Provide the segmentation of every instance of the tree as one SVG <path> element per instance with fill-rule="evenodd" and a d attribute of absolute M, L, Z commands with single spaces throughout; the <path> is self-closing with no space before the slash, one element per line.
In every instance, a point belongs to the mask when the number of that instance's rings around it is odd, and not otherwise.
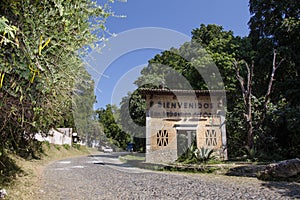
<path fill-rule="evenodd" d="M 244 58 L 246 61 L 250 61 L 253 53 L 251 44 L 248 38 L 235 37 L 232 31 L 225 31 L 222 26 L 214 25 L 202 25 L 192 31 L 192 40 L 181 45 L 178 49 L 172 48 L 157 55 L 152 59 L 148 61 L 148 65 L 142 70 L 141 75 L 134 83 L 140 88 L 158 88 L 162 86 L 171 89 L 194 89 L 199 90 L 209 88 L 204 79 L 213 80 L 214 78 L 207 72 L 212 65 L 216 64 L 224 82 L 214 85 L 214 89 L 219 89 L 224 87 L 228 91 L 227 98 L 228 113 L 227 120 L 227 132 L 230 139 L 228 140 L 230 152 L 239 152 L 240 148 L 244 145 L 243 141 L 247 141 L 244 137 L 245 133 L 245 129 L 242 123 L 243 120 L 242 109 L 241 93 L 237 92 L 241 90 L 237 84 L 238 83 L 235 77 L 234 59 L 240 59 Z M 136 127 L 142 120 L 145 124 L 144 114 L 140 111 L 144 104 L 139 95 L 131 94 L 124 98 L 121 108 L 121 113 L 125 113 L 129 101 L 135 109 L 129 108 L 130 113 L 133 120 L 136 124 L 127 124 L 128 115 L 124 116 L 124 128 L 131 127 Z M 201 75 L 198 71 L 201 70 Z"/>
<path fill-rule="evenodd" d="M 130 140 L 130 136 L 124 132 L 118 123 L 119 123 L 119 109 L 114 105 L 112 105 L 108 104 L 107 106 L 106 104 L 106 109 L 102 108 L 96 111 L 99 122 L 103 125 L 103 130 L 107 138 L 110 139 L 111 143 L 117 146 L 117 147 L 125 149 L 127 144 Z"/>
<path fill-rule="evenodd" d="M 253 147 L 254 142 L 253 129 L 252 109 L 252 82 L 254 65 L 253 62 L 251 66 L 249 66 L 247 62 L 245 64 L 247 71 L 247 79 L 243 78 L 240 74 L 240 70 L 237 62 L 235 62 L 236 76 L 238 81 L 239 81 L 242 92 L 244 105 L 244 117 L 246 126 L 247 134 L 247 144 L 250 149 L 254 148 Z"/>
<path fill-rule="evenodd" d="M 249 22 L 250 36 L 254 44 L 258 44 L 260 39 L 269 38 L 272 40 L 275 47 L 281 47 L 286 46 L 290 47 L 287 51 L 292 51 L 296 50 L 297 45 L 290 43 L 293 41 L 299 41 L 299 36 L 296 32 L 299 30 L 300 6 L 300 2 L 296 0 L 283 0 L 279 2 L 264 0 L 250 0 L 249 3 L 250 8 L 250 12 L 252 16 Z M 288 53 L 292 53 L 295 57 L 297 52 L 285 52 Z"/>
<path fill-rule="evenodd" d="M 132 93 L 128 93 L 128 95 L 122 98 L 122 100 L 120 110 L 120 123 L 124 131 L 131 136 L 131 139 L 135 146 L 136 151 L 145 152 L 146 142 L 146 129 L 145 131 L 146 124 L 145 101 L 141 96 L 138 89 Z"/>
<path fill-rule="evenodd" d="M 64 1 L 44 0 L 40 1 L 20 0 L 14 1 L 0 1 L 0 33 L 1 37 L 0 42 L 0 95 L 1 99 L 0 104 L 0 122 L 1 150 L 8 147 L 18 150 L 21 143 L 29 144 L 35 133 L 39 131 L 47 132 L 50 128 L 64 125 L 64 123 L 72 124 L 72 96 L 76 90 L 76 80 L 81 79 L 81 72 L 84 71 L 84 66 L 79 54 L 86 52 L 85 47 L 98 40 L 98 37 L 104 36 L 101 33 L 105 28 L 104 24 L 106 19 L 111 14 L 103 7 L 99 6 L 94 2 L 90 0 L 78 0 Z M 65 119 L 69 120 L 67 123 Z"/>
<path fill-rule="evenodd" d="M 285 61 L 282 65 L 284 66 L 279 69 L 276 78 L 278 83 L 290 80 L 299 81 L 300 63 L 300 52 L 299 48 L 300 38 L 299 34 L 300 28 L 300 2 L 296 0 L 268 1 L 268 0 L 249 0 L 250 12 L 252 16 L 249 22 L 250 33 L 249 38 L 251 39 L 254 50 L 257 52 L 255 60 L 258 69 L 265 69 L 263 72 L 255 73 L 265 75 L 269 70 L 264 67 L 272 65 L 272 55 L 273 49 L 276 49 L 278 53 Z M 282 92 L 278 87 L 278 92 L 282 93 Z"/>
<path fill-rule="evenodd" d="M 258 96 L 264 96 L 265 90 L 270 82 L 266 78 L 270 72 L 273 65 L 274 57 L 273 50 L 276 49 L 277 61 L 284 59 L 273 78 L 276 80 L 272 88 L 271 97 L 268 103 L 268 109 L 262 108 L 266 113 L 263 124 L 263 130 L 264 134 L 270 136 L 265 139 L 272 140 L 272 143 L 262 139 L 264 141 L 261 146 L 263 149 L 268 146 L 268 152 L 277 153 L 285 157 L 291 157 L 299 155 L 300 149 L 298 145 L 293 142 L 300 140 L 297 130 L 291 127 L 299 126 L 296 113 L 299 113 L 299 101 L 295 101 L 299 96 L 299 87 L 300 53 L 299 48 L 300 38 L 299 34 L 300 28 L 300 2 L 295 0 L 272 1 L 262 0 L 250 0 L 249 3 L 252 16 L 249 22 L 250 33 L 249 38 L 255 51 L 255 56 L 253 59 L 255 63 L 254 76 L 254 88 L 264 88 L 260 91 Z"/>
<path fill-rule="evenodd" d="M 191 41 L 181 45 L 179 49 L 172 48 L 161 53 L 161 55 L 157 55 L 148 62 L 148 66 L 141 71 L 142 77 L 138 79 L 135 83 L 140 87 L 145 84 L 150 84 L 158 86 L 163 82 L 168 87 L 173 87 L 177 89 L 207 89 L 208 87 L 204 79 L 211 75 L 206 73 L 212 65 L 216 64 L 221 75 L 226 89 L 232 91 L 236 89 L 236 80 L 233 75 L 235 71 L 232 63 L 235 57 L 250 57 L 250 55 L 245 56 L 245 53 L 250 54 L 252 50 L 246 51 L 251 48 L 251 46 L 248 40 L 238 37 L 234 37 L 233 32 L 224 30 L 223 27 L 215 25 L 207 25 L 202 24 L 200 27 L 192 31 L 192 39 Z M 214 89 L 221 88 L 218 84 Z M 181 78 L 179 82 L 176 78 Z M 200 70 L 202 74 L 198 74 Z M 243 49 L 241 46 L 243 44 Z"/>
<path fill-rule="evenodd" d="M 239 63 L 235 60 L 234 64 L 236 72 L 236 77 L 239 82 L 242 91 L 244 106 L 244 117 L 246 126 L 247 134 L 247 147 L 251 150 L 254 146 L 253 121 L 252 115 L 253 113 L 252 102 L 253 94 L 252 90 L 253 85 L 254 67 L 254 63 L 253 61 L 251 65 L 247 64 L 249 63 L 243 62 L 246 68 L 246 78 L 243 78 L 241 74 L 240 73 L 240 68 Z M 277 70 L 283 61 L 283 59 L 279 62 L 276 60 L 277 56 L 276 50 L 274 50 L 273 62 L 272 71 L 269 77 L 269 82 L 267 90 L 265 95 L 262 101 L 263 108 L 261 112 L 260 113 L 259 119 L 256 124 L 258 126 L 255 128 L 259 129 L 266 116 L 266 113 L 268 109 L 268 106 L 270 102 L 270 98 L 276 70 Z"/>
<path fill-rule="evenodd" d="M 242 38 L 238 36 L 234 36 L 232 32 L 223 30 L 222 26 L 212 25 L 203 25 L 192 31 L 192 41 L 181 45 L 178 49 L 172 48 L 157 55 L 153 59 L 149 60 L 148 65 L 142 70 L 141 75 L 135 83 L 139 87 L 159 88 L 161 86 L 171 89 L 208 89 L 207 83 L 204 80 L 209 74 L 202 73 L 200 74 L 194 66 L 200 67 L 197 69 L 209 69 L 213 61 L 217 66 L 219 71 L 223 79 L 224 86 L 227 91 L 227 118 L 226 123 L 228 142 L 228 150 L 230 157 L 241 156 L 245 148 L 252 151 L 256 151 L 262 154 L 266 154 L 266 158 L 271 158 L 272 154 L 276 153 L 287 157 L 288 154 L 293 155 L 300 151 L 294 141 L 299 141 L 300 137 L 297 136 L 298 131 L 292 128 L 300 121 L 297 118 L 299 111 L 299 101 L 296 100 L 299 95 L 299 82 L 297 80 L 296 72 L 293 68 L 296 62 L 287 53 L 282 51 L 283 47 L 276 44 L 271 36 L 260 38 L 256 44 L 255 40 L 252 36 Z M 139 105 L 136 107 L 141 108 L 142 104 L 139 96 L 128 96 L 126 100 L 131 99 L 133 105 Z M 142 121 L 142 118 L 135 111 L 139 109 L 129 111 L 133 113 L 137 122 Z M 283 137 L 284 133 L 288 136 L 289 140 L 284 142 Z M 214 86 L 218 89 L 223 85 L 218 85 Z M 128 101 L 124 101 L 125 106 Z M 287 144 L 290 145 L 287 149 Z"/>
<path fill-rule="evenodd" d="M 94 81 L 92 81 L 90 75 L 83 68 L 80 73 L 81 78 L 76 81 L 76 91 L 73 92 L 72 101 L 72 114 L 73 126 L 78 134 L 78 136 L 84 140 L 89 145 L 87 146 L 92 146 L 93 141 L 97 140 L 97 135 L 101 134 L 100 128 L 97 128 L 97 122 L 94 118 L 94 113 L 93 106 L 96 100 L 94 93 Z M 97 134 L 96 130 L 99 130 Z"/>

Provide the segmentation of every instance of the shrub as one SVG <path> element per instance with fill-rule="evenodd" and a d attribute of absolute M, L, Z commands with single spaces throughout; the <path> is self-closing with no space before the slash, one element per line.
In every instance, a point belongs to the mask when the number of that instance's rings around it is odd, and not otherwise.
<path fill-rule="evenodd" d="M 73 142 L 72 147 L 76 149 L 81 150 L 81 145 L 79 144 L 74 143 Z"/>
<path fill-rule="evenodd" d="M 61 148 L 61 146 L 56 144 L 54 144 L 54 147 L 58 150 L 62 149 Z"/>
<path fill-rule="evenodd" d="M 43 141 L 43 144 L 47 146 L 47 147 L 49 150 L 51 146 L 50 145 L 49 141 Z"/>
<path fill-rule="evenodd" d="M 70 150 L 71 146 L 67 144 L 63 144 L 63 146 L 66 150 Z"/>

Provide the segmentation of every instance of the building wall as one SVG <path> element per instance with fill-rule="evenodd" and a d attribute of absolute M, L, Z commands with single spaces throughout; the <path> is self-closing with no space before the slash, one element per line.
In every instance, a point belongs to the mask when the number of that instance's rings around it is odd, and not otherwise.
<path fill-rule="evenodd" d="M 227 157 L 225 149 L 226 147 L 226 140 L 222 139 L 223 135 L 224 139 L 225 130 L 222 135 L 221 118 L 219 115 L 220 109 L 217 103 L 216 97 L 211 98 L 210 96 L 182 96 L 176 95 L 176 99 L 173 95 L 146 95 L 147 112 L 146 127 L 146 162 L 163 163 L 173 162 L 178 158 L 177 139 L 177 132 L 180 130 L 194 130 L 196 133 L 196 143 L 198 148 L 202 147 L 215 150 L 215 155 L 223 159 Z"/>
<path fill-rule="evenodd" d="M 169 122 L 163 121 L 162 119 L 154 118 L 150 120 L 150 124 L 147 125 L 149 132 L 146 139 L 146 145 L 148 142 L 148 148 L 146 154 L 146 161 L 153 162 L 172 162 L 176 160 L 177 158 L 177 146 L 176 129 L 173 128 L 173 124 Z"/>
<path fill-rule="evenodd" d="M 36 139 L 39 141 L 48 141 L 49 143 L 61 145 L 65 144 L 72 145 L 72 128 L 59 128 L 56 130 L 52 128 L 48 133 L 46 137 L 42 136 L 42 134 L 41 133 L 37 133 L 35 136 L 35 140 Z"/>

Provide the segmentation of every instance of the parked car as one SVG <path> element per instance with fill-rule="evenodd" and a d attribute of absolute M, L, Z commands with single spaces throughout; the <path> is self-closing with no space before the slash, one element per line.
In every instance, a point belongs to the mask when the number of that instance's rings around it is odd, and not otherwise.
<path fill-rule="evenodd" d="M 105 153 L 109 153 L 113 152 L 113 149 L 110 147 L 107 146 L 103 148 L 103 152 Z"/>
<path fill-rule="evenodd" d="M 135 151 L 134 150 L 134 144 L 132 143 L 128 143 L 126 149 L 126 151 L 131 152 Z"/>

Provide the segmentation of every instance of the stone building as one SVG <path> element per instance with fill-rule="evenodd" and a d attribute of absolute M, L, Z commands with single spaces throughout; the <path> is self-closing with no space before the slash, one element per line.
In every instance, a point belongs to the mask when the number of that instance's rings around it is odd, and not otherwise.
<path fill-rule="evenodd" d="M 173 162 L 193 144 L 199 148 L 203 147 L 207 149 L 214 149 L 214 155 L 223 160 L 227 160 L 226 141 L 225 115 L 223 103 L 225 99 L 225 91 L 185 90 L 148 89 L 142 89 L 141 92 L 146 101 L 146 162 L 159 163 L 164 163 Z"/>

